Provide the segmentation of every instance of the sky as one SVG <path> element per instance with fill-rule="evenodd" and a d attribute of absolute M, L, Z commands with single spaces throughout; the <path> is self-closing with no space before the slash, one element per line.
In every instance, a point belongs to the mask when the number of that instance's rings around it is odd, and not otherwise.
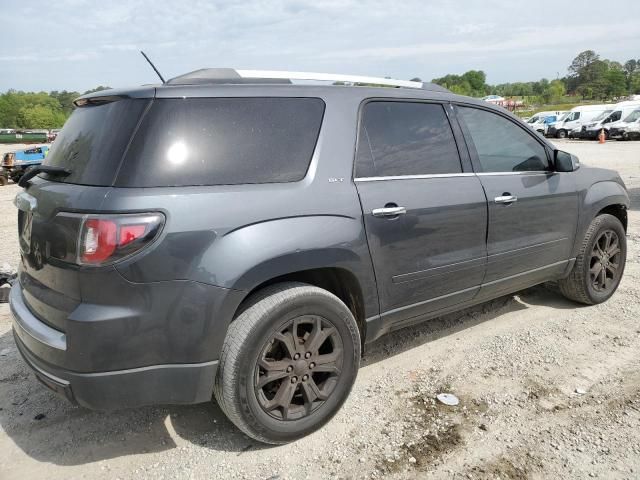
<path fill-rule="evenodd" d="M 471 69 L 484 70 L 489 84 L 563 77 L 573 57 L 589 48 L 606 58 L 623 62 L 631 58 L 640 59 L 640 0 L 618 0 L 610 11 L 602 1 L 580 0 L 565 2 L 502 0 L 413 1 L 299 0 L 244 1 L 190 0 L 103 0 L 99 2 L 82 0 L 0 0 L 0 92 L 11 88 L 29 91 L 69 90 L 84 91 L 99 85 L 119 87 L 158 82 L 156 76 L 138 52 L 144 50 L 166 78 L 204 67 L 221 67 L 338 73 L 429 80 L 450 73 L 460 74 Z"/>

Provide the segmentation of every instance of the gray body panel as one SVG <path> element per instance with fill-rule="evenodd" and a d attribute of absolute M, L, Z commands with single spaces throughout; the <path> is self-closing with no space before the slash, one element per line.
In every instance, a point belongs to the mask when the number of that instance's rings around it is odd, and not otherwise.
<path fill-rule="evenodd" d="M 480 178 L 487 194 L 489 216 L 487 245 L 488 261 L 484 282 L 488 283 L 517 274 L 562 261 L 567 261 L 570 257 L 578 219 L 578 206 L 573 175 L 565 173 L 535 173 L 531 174 L 505 175 L 483 174 Z M 493 199 L 506 193 L 517 196 L 517 201 L 511 204 L 498 204 Z"/>
<path fill-rule="evenodd" d="M 365 218 L 365 226 L 376 274 L 382 314 L 389 323 L 418 315 L 470 299 L 474 296 L 484 276 L 486 257 L 485 243 L 487 219 L 486 200 L 481 184 L 476 176 L 443 177 L 362 182 L 357 183 Z M 389 203 L 400 205 L 407 209 L 407 214 L 397 218 L 381 218 L 372 216 L 371 211 Z"/>
<path fill-rule="evenodd" d="M 363 305 L 363 339 L 369 343 L 387 331 L 567 274 L 590 220 L 609 204 L 629 205 L 625 188 L 615 172 L 584 167 L 575 172 L 537 175 L 476 175 L 472 169 L 473 150 L 466 144 L 452 108 L 452 126 L 460 152 L 463 174 L 380 181 L 357 181 L 352 177 L 360 105 L 370 98 L 430 100 L 476 105 L 511 116 L 485 103 L 447 93 L 406 89 L 283 85 L 152 86 L 116 91 L 116 95 L 147 98 L 274 96 L 323 98 L 327 108 L 309 171 L 301 182 L 226 186 L 122 188 L 73 185 L 35 178 L 27 192 L 19 195 L 17 208 L 32 211 L 35 227 L 31 246 L 45 255 L 24 254 L 11 303 L 21 350 L 33 367 L 69 384 L 79 402 L 98 409 L 152 403 L 149 391 L 161 402 L 199 402 L 210 396 L 214 369 L 229 325 L 242 301 L 256 288 L 281 276 L 314 269 L 338 269 L 355 277 Z M 148 248 L 114 266 L 93 268 L 64 265 L 46 258 L 47 222 L 59 211 L 103 213 L 161 212 L 167 217 L 161 234 Z M 407 215 L 396 219 L 373 218 L 370 211 L 389 202 L 407 207 Z M 191 365 L 182 396 L 172 395 L 178 365 Z M 509 191 L 520 197 L 517 205 L 492 205 L 492 197 Z M 89 391 L 107 392 L 110 375 L 115 389 L 128 389 L 129 395 L 106 396 L 103 402 Z M 166 381 L 166 390 L 148 388 Z M 541 139 L 550 153 L 554 147 Z"/>

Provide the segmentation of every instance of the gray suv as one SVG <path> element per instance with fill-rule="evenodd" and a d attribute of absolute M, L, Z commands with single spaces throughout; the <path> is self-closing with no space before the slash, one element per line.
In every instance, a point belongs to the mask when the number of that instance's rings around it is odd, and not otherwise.
<path fill-rule="evenodd" d="M 188 404 L 216 400 L 233 423 L 254 439 L 274 444 L 292 441 L 320 428 L 341 408 L 355 380 L 363 347 L 388 332 L 546 281 L 557 281 L 564 296 L 590 305 L 606 301 L 616 290 L 625 266 L 628 194 L 617 172 L 580 166 L 576 157 L 558 150 L 507 111 L 429 84 L 377 79 L 343 85 L 298 84 L 283 75 L 215 70 L 194 71 L 157 86 L 99 92 L 81 97 L 43 165 L 27 173 L 20 181 L 25 190 L 16 196 L 22 262 L 10 296 L 16 345 L 39 379 L 51 389 L 90 409 L 111 409 L 152 404 Z"/>

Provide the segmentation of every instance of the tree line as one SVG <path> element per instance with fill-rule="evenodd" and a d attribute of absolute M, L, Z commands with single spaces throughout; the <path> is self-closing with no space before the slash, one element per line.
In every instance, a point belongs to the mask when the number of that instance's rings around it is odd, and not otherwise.
<path fill-rule="evenodd" d="M 24 92 L 11 89 L 0 95 L 0 128 L 29 129 L 45 129 L 60 128 L 74 109 L 73 100 L 83 94 L 73 91 L 29 92 Z M 110 87 L 100 86 L 83 93 L 85 94 L 107 89 Z"/>
<path fill-rule="evenodd" d="M 541 103 L 555 103 L 561 101 L 565 95 L 577 96 L 582 100 L 609 100 L 632 94 L 640 94 L 640 59 L 630 59 L 623 64 L 619 62 L 601 58 L 594 50 L 587 50 L 577 55 L 568 68 L 566 77 L 553 80 L 543 79 L 530 82 L 519 82 L 490 85 L 486 84 L 486 74 L 482 71 L 472 70 L 460 75 L 447 75 L 443 77 L 433 79 L 432 82 L 444 86 L 455 93 L 477 97 L 493 94 L 508 97 L 514 96 L 531 97 L 537 97 Z"/>

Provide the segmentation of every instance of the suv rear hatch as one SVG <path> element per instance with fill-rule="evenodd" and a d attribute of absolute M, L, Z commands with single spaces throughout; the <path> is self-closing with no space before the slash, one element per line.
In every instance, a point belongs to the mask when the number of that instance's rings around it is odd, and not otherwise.
<path fill-rule="evenodd" d="M 56 140 L 45 162 L 46 166 L 63 167 L 71 172 L 66 176 L 55 176 L 42 173 L 31 180 L 26 190 L 17 195 L 19 242 L 22 255 L 19 277 L 25 302 L 33 314 L 43 322 L 60 331 L 64 331 L 65 320 L 81 301 L 81 285 L 76 262 L 78 239 L 78 217 L 68 216 L 61 212 L 98 212 L 115 179 L 126 148 L 143 113 L 152 100 L 154 88 L 132 92 L 142 98 L 114 95 L 85 100 L 75 111 Z"/>

